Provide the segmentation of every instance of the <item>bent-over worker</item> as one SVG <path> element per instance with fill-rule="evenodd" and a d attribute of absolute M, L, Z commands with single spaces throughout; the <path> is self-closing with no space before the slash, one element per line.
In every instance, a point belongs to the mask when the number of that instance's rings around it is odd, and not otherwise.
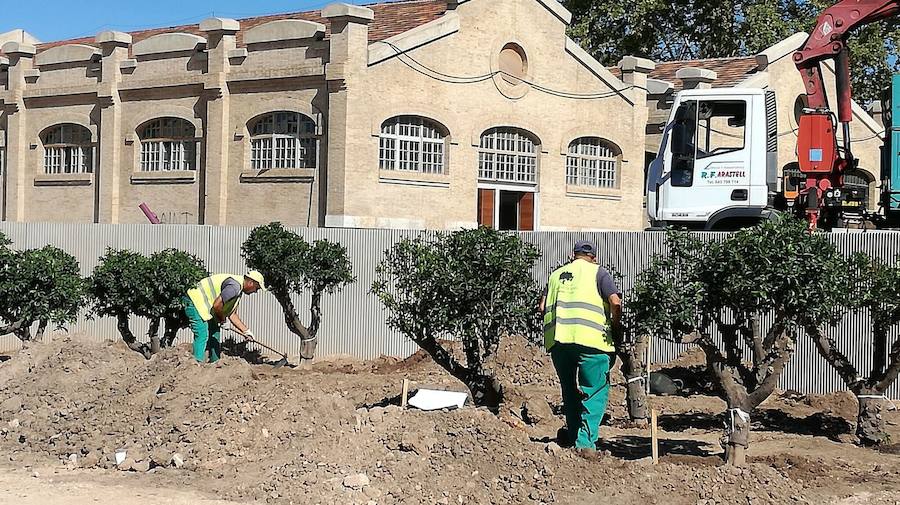
<path fill-rule="evenodd" d="M 593 243 L 579 240 L 574 247 L 574 260 L 552 272 L 540 308 L 544 315 L 544 340 L 560 380 L 568 441 L 578 449 L 595 449 L 599 436 L 599 428 L 607 406 L 609 388 L 609 372 L 615 360 L 614 330 L 618 331 L 622 308 L 620 294 L 610 273 L 596 263 L 597 250 Z"/>
<path fill-rule="evenodd" d="M 243 295 L 249 295 L 261 290 L 265 290 L 265 279 L 259 271 L 252 271 L 242 276 L 231 274 L 215 274 L 202 280 L 181 299 L 194 336 L 193 353 L 196 360 L 200 362 L 205 361 L 207 350 L 209 363 L 218 361 L 221 351 L 220 328 L 227 319 L 248 342 L 254 340 L 254 334 L 238 316 L 237 309 Z"/>

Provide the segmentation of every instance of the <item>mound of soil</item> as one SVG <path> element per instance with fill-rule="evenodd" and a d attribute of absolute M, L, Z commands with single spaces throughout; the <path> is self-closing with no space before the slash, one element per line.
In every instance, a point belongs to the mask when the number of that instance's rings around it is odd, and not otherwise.
<path fill-rule="evenodd" d="M 19 469 L 51 463 L 109 473 L 141 473 L 156 486 L 200 490 L 224 499 L 284 504 L 557 503 L 750 504 L 827 503 L 861 491 L 878 492 L 900 488 L 900 457 L 832 442 L 806 434 L 759 433 L 761 453 L 751 447 L 751 465 L 738 469 L 718 465 L 718 429 L 694 429 L 688 437 L 683 433 L 662 433 L 664 457 L 659 465 L 650 465 L 647 432 L 614 427 L 625 418 L 622 386 L 615 387 L 611 400 L 612 427 L 604 427 L 604 451 L 588 459 L 556 445 L 551 437 L 562 424 L 556 378 L 546 354 L 516 339 L 505 341 L 493 366 L 510 398 L 499 416 L 479 407 L 427 413 L 394 406 L 402 379 L 457 390 L 465 389 L 421 354 L 404 361 L 386 359 L 364 362 L 346 359 L 277 370 L 228 357 L 215 365 L 195 364 L 186 348 L 167 349 L 148 362 L 120 344 L 98 344 L 68 339 L 48 344 L 33 344 L 0 365 L 0 465 Z M 681 398 L 666 407 L 667 398 L 652 398 L 653 406 L 675 417 L 687 411 L 713 416 L 721 411 L 720 403 L 707 397 Z M 865 481 L 874 470 L 878 460 L 877 483 Z M 779 458 L 785 450 L 804 453 Z"/>

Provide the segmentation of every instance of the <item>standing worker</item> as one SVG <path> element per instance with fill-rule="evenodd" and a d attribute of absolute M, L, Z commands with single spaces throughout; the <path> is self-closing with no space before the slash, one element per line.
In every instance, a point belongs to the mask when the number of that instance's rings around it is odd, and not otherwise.
<path fill-rule="evenodd" d="M 221 350 L 220 327 L 228 319 L 247 341 L 254 341 L 254 335 L 238 316 L 236 310 L 244 294 L 250 295 L 261 289 L 265 290 L 264 276 L 259 271 L 252 271 L 242 276 L 231 274 L 215 274 L 202 280 L 181 299 L 194 336 L 193 351 L 195 359 L 199 362 L 204 362 L 207 350 L 209 362 L 213 363 L 219 360 Z"/>
<path fill-rule="evenodd" d="M 618 336 L 622 310 L 620 294 L 610 273 L 596 263 L 597 252 L 594 243 L 579 240 L 574 247 L 574 260 L 553 272 L 549 279 L 546 292 L 540 303 L 540 309 L 543 313 L 545 347 L 549 350 L 560 381 L 568 440 L 577 449 L 594 450 L 599 437 L 599 428 L 607 406 L 609 388 L 609 372 L 615 360 L 614 330 Z"/>

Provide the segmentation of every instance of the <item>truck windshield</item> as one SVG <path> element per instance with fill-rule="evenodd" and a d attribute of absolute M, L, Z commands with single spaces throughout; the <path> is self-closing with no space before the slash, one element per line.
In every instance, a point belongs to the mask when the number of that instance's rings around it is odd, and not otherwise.
<path fill-rule="evenodd" d="M 698 144 L 697 159 L 739 150 L 744 148 L 746 120 L 746 101 L 703 101 L 699 103 L 698 118 Z"/>
<path fill-rule="evenodd" d="M 681 103 L 676 111 L 671 131 L 671 139 L 670 150 L 672 154 L 671 177 L 671 185 L 677 187 L 689 187 L 693 185 L 693 177 L 696 160 L 744 149 L 745 143 L 746 117 L 747 103 L 739 100 L 705 101 L 690 100 Z"/>

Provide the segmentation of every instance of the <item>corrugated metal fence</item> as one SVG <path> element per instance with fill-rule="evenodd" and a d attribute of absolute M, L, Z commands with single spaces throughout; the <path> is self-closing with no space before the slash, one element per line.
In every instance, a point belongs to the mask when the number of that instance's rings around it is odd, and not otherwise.
<path fill-rule="evenodd" d="M 403 238 L 434 233 L 421 231 L 294 228 L 296 232 L 308 240 L 326 239 L 343 244 L 348 250 L 357 280 L 338 294 L 326 296 L 323 301 L 323 322 L 320 332 L 318 356 L 349 355 L 366 359 L 384 355 L 406 357 L 416 350 L 415 344 L 386 326 L 384 308 L 368 291 L 374 279 L 376 266 L 390 247 Z M 194 254 L 204 260 L 210 271 L 239 273 L 245 270 L 239 248 L 251 231 L 251 227 L 217 227 L 182 225 L 110 225 L 0 222 L 0 230 L 10 238 L 15 248 L 31 248 L 52 245 L 62 248 L 77 257 L 83 275 L 88 276 L 108 247 L 134 250 L 146 254 L 169 248 L 177 248 Z M 622 277 L 622 289 L 626 296 L 637 274 L 647 266 L 652 256 L 664 250 L 665 235 L 657 232 L 536 232 L 522 234 L 523 239 L 536 245 L 544 254 L 534 273 L 543 280 L 554 267 L 567 260 L 576 239 L 595 240 L 601 253 L 599 261 L 614 268 Z M 785 373 L 780 386 L 805 392 L 824 393 L 844 389 L 839 377 L 817 353 L 809 339 L 800 338 L 797 353 Z M 242 303 L 242 318 L 250 324 L 261 340 L 292 355 L 298 353 L 299 341 L 285 329 L 281 310 L 272 297 L 264 294 L 250 297 Z M 870 232 L 858 234 L 831 234 L 831 239 L 845 255 L 860 251 L 884 260 L 892 260 L 900 254 L 900 234 L 885 232 Z M 867 316 L 848 314 L 837 333 L 841 348 L 864 372 L 871 369 L 871 344 L 865 341 Z M 83 315 L 66 331 L 88 335 L 101 339 L 118 339 L 119 335 L 111 319 L 88 320 Z M 674 360 L 686 347 L 662 342 L 655 345 L 654 362 Z M 0 352 L 15 349 L 19 343 L 14 337 L 1 337 Z M 146 332 L 146 321 L 133 321 L 136 333 Z M 308 297 L 297 299 L 298 308 L 308 307 Z M 893 398 L 900 397 L 900 389 L 896 384 L 889 393 Z M 184 331 L 178 337 L 188 342 L 189 333 Z"/>

